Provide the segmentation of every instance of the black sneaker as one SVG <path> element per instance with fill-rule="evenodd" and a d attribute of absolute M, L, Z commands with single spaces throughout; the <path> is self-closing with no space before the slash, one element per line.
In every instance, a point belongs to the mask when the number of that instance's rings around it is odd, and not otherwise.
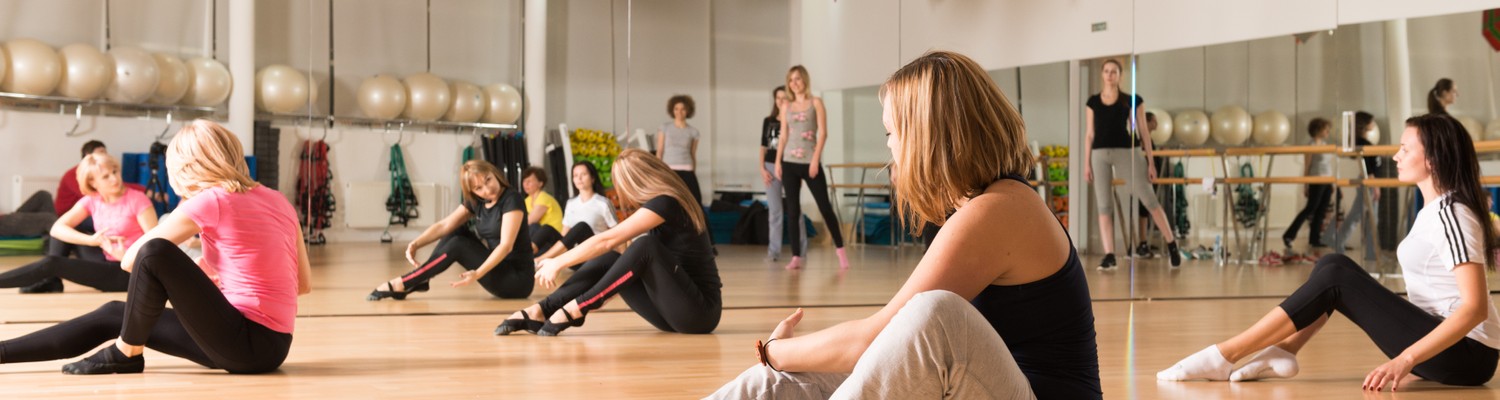
<path fill-rule="evenodd" d="M 1116 259 L 1114 253 L 1107 253 L 1102 259 L 1099 264 L 1097 269 L 1104 270 L 1112 270 L 1116 265 Z"/>
<path fill-rule="evenodd" d="M 1143 241 L 1138 245 L 1135 250 L 1136 255 L 1143 258 L 1151 258 L 1152 254 L 1151 250 L 1147 242 Z"/>
<path fill-rule="evenodd" d="M 64 285 L 61 279 L 56 277 L 47 278 L 32 285 L 20 288 L 18 293 L 26 294 L 49 293 L 58 293 L 64 291 Z"/>
<path fill-rule="evenodd" d="M 1170 262 L 1170 266 L 1174 268 L 1179 267 L 1181 263 L 1182 256 L 1180 251 L 1179 251 L 1177 243 L 1175 241 L 1168 243 L 1168 247 L 1167 251 L 1169 255 Z"/>
<path fill-rule="evenodd" d="M 112 343 L 105 348 L 88 357 L 76 362 L 62 366 L 62 372 L 66 374 L 81 375 L 140 373 L 144 371 L 144 358 L 141 354 L 133 357 L 127 357 L 119 350 L 117 346 Z"/>

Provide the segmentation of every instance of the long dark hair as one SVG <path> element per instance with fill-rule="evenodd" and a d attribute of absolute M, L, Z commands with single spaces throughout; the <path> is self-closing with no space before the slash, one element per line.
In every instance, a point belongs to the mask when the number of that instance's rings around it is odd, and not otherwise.
<path fill-rule="evenodd" d="M 569 175 L 571 178 L 571 171 L 579 166 L 584 166 L 592 180 L 591 188 L 596 195 L 604 195 L 604 187 L 600 179 L 600 176 L 596 168 L 592 163 L 584 161 L 580 161 L 575 163 L 570 171 Z M 573 185 L 575 190 L 581 191 L 581 188 L 577 188 L 576 183 Z"/>
<path fill-rule="evenodd" d="M 787 91 L 786 87 L 784 84 L 773 89 L 773 100 L 771 112 L 768 118 L 773 119 L 779 120 L 781 111 L 778 106 L 776 100 L 776 92 L 783 92 Z"/>
<path fill-rule="evenodd" d="M 1406 121 L 1406 126 L 1417 128 L 1430 168 L 1435 190 L 1440 193 L 1450 193 L 1453 201 L 1463 205 L 1473 213 L 1480 225 L 1487 268 L 1494 270 L 1496 261 L 1490 256 L 1496 247 L 1496 238 L 1493 229 L 1494 225 L 1488 214 L 1488 194 L 1482 188 L 1480 182 L 1480 171 L 1472 139 L 1462 124 L 1448 115 L 1434 113 L 1411 118 Z"/>
<path fill-rule="evenodd" d="M 1454 85 L 1452 80 L 1448 78 L 1441 78 L 1436 83 L 1434 87 L 1430 89 L 1427 98 L 1428 107 L 1429 113 L 1436 114 L 1447 114 L 1446 108 L 1442 103 L 1440 98 L 1443 94 L 1453 90 Z"/>

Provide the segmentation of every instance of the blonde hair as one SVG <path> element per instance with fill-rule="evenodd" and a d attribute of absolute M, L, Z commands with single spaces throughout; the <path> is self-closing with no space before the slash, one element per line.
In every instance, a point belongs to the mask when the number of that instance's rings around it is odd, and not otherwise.
<path fill-rule="evenodd" d="M 121 167 L 120 163 L 107 154 L 96 153 L 92 153 L 83 157 L 75 171 L 76 179 L 81 193 L 86 196 L 90 196 L 98 193 L 97 188 L 93 187 L 92 180 L 96 174 L 112 170 L 118 172 Z"/>
<path fill-rule="evenodd" d="M 1024 175 L 1033 165 L 1034 157 L 1027 144 L 1023 119 L 985 71 L 971 59 L 958 53 L 936 51 L 927 53 L 898 70 L 880 88 L 880 99 L 888 105 L 901 153 L 895 155 L 892 175 L 898 210 L 914 234 L 920 232 L 923 221 L 942 225 L 963 199 L 980 194 L 993 182 L 1004 175 Z"/>
<path fill-rule="evenodd" d="M 790 76 L 795 73 L 800 75 L 804 84 L 802 89 L 806 94 L 807 98 L 811 98 L 811 83 L 810 76 L 807 69 L 802 65 L 795 65 L 789 69 L 786 78 L 786 83 L 792 100 L 796 100 L 799 93 L 791 92 L 790 89 L 791 88 L 790 83 L 791 81 Z"/>
<path fill-rule="evenodd" d="M 492 164 L 483 160 L 476 159 L 465 162 L 462 166 L 460 172 L 460 181 L 463 197 L 466 202 L 473 203 L 482 203 L 473 192 L 478 186 L 483 184 L 486 175 L 495 177 L 501 188 L 501 192 L 509 189 L 510 185 L 499 169 Z"/>
<path fill-rule="evenodd" d="M 244 193 L 260 185 L 250 178 L 248 166 L 240 140 L 226 128 L 213 121 L 197 119 L 181 128 L 170 143 L 166 158 L 169 180 L 174 190 L 183 197 L 190 197 L 211 186 L 217 186 L 231 193 Z"/>
<path fill-rule="evenodd" d="M 686 212 L 697 232 L 705 232 L 706 224 L 702 206 L 698 204 L 681 178 L 656 156 L 639 149 L 628 149 L 621 152 L 614 164 L 612 172 L 616 190 L 625 206 L 634 208 L 651 199 L 660 196 L 668 196 L 674 199 Z"/>

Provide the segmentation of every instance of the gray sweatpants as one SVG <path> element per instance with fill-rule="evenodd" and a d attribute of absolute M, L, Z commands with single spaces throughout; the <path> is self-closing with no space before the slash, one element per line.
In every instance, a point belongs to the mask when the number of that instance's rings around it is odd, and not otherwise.
<path fill-rule="evenodd" d="M 1096 212 L 1102 216 L 1113 216 L 1112 200 L 1113 181 L 1117 172 L 1123 177 L 1125 189 L 1132 193 L 1148 211 L 1160 207 L 1147 175 L 1148 166 L 1143 153 L 1138 153 L 1129 148 L 1092 149 L 1090 162 L 1093 174 L 1092 187 L 1096 202 Z M 1129 204 L 1121 204 L 1125 210 L 1130 210 Z"/>
<path fill-rule="evenodd" d="M 790 400 L 813 399 L 1034 399 L 1029 382 L 1019 368 L 1004 342 L 983 316 L 966 300 L 952 292 L 937 290 L 917 294 L 899 311 L 858 360 L 852 373 L 796 373 L 778 372 L 756 364 L 707 398 L 713 399 L 773 399 Z"/>
<path fill-rule="evenodd" d="M 783 221 L 788 219 L 784 214 L 784 197 L 782 180 L 774 175 L 775 163 L 766 162 L 765 166 L 766 170 L 773 171 L 770 183 L 766 185 L 766 191 L 768 210 L 768 257 L 774 260 L 779 258 L 783 240 Z M 802 244 L 802 248 L 807 248 L 807 239 L 805 227 L 801 222 L 801 214 L 790 218 L 794 223 Z"/>
<path fill-rule="evenodd" d="M 38 191 L 16 209 L 15 213 L 0 215 L 0 236 L 20 236 L 35 237 L 47 234 L 57 218 L 50 193 L 43 191 Z"/>

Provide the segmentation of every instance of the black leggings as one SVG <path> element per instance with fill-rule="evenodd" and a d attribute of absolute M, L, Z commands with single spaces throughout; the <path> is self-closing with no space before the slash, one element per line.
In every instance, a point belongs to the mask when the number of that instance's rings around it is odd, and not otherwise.
<path fill-rule="evenodd" d="M 681 267 L 672 262 L 673 257 L 657 237 L 648 235 L 637 239 L 629 246 L 624 254 L 610 252 L 586 262 L 554 292 L 539 303 L 544 315 L 551 315 L 570 301 L 577 300 L 581 311 L 585 313 L 598 308 L 611 297 L 618 293 L 636 313 L 660 330 L 668 332 L 699 334 L 711 333 L 719 323 L 722 310 L 722 300 L 704 293 Z"/>
<path fill-rule="evenodd" d="M 699 206 L 702 207 L 703 201 L 700 185 L 696 175 L 695 171 L 673 170 L 683 181 Z"/>
<path fill-rule="evenodd" d="M 1443 320 L 1422 310 L 1415 305 L 1382 286 L 1349 257 L 1333 253 L 1319 260 L 1307 282 L 1281 303 L 1280 307 L 1289 315 L 1298 330 L 1304 329 L 1322 317 L 1336 311 L 1344 315 L 1361 328 L 1388 357 L 1394 357 L 1435 329 Z M 1484 384 L 1492 378 L 1500 358 L 1500 350 L 1489 347 L 1469 337 L 1465 337 L 1433 358 L 1414 367 L 1411 371 L 1417 376 L 1445 384 L 1472 386 Z"/>
<path fill-rule="evenodd" d="M 1310 231 L 1309 244 L 1321 244 L 1323 224 L 1326 213 L 1333 191 L 1333 186 L 1326 184 L 1313 184 L 1307 186 L 1307 201 L 1304 208 L 1299 212 L 1282 237 L 1289 241 L 1294 240 L 1304 221 L 1310 219 Z"/>
<path fill-rule="evenodd" d="M 457 229 L 439 242 L 427 261 L 421 266 L 405 274 L 401 278 L 406 289 L 425 283 L 457 262 L 465 269 L 472 271 L 480 267 L 490 254 L 490 250 L 467 229 Z M 486 275 L 478 279 L 478 283 L 492 295 L 502 298 L 527 298 L 534 288 L 534 268 L 532 259 L 512 259 L 507 257 Z"/>
<path fill-rule="evenodd" d="M 142 344 L 157 351 L 183 358 L 210 368 L 223 369 L 232 373 L 262 373 L 276 370 L 286 358 L 293 335 L 274 331 L 250 320 L 229 303 L 215 283 L 185 254 L 175 245 L 163 239 L 153 239 L 140 248 L 130 283 L 126 302 L 112 301 L 90 313 L 15 339 L 0 342 L 0 362 L 8 363 L 53 360 L 79 356 L 116 337 L 128 344 Z M 169 299 L 176 308 L 164 307 Z"/>
<path fill-rule="evenodd" d="M 786 215 L 798 216 L 802 214 L 800 198 L 803 181 L 806 182 L 822 215 L 836 247 L 840 248 L 844 247 L 841 226 L 836 212 L 830 202 L 826 177 L 826 172 L 821 167 L 817 177 L 809 177 L 809 164 L 782 162 L 782 180 L 785 187 L 786 198 L 785 203 Z M 799 240 L 792 240 L 791 245 L 794 256 L 804 256 L 806 252 Z M 795 221 L 793 229 L 804 229 L 800 221 Z"/>
<path fill-rule="evenodd" d="M 571 249 L 594 235 L 592 227 L 584 222 L 579 222 L 569 229 L 567 235 L 563 235 L 549 226 L 537 224 L 531 226 L 531 240 L 536 249 L 537 256 L 544 253 L 559 243 L 563 244 L 565 249 Z"/>
<path fill-rule="evenodd" d="M 121 292 L 127 290 L 130 279 L 129 274 L 122 270 L 120 262 L 97 259 L 72 259 L 49 255 L 40 260 L 0 274 L 0 288 L 26 287 L 50 279 L 61 278 L 106 292 Z"/>

